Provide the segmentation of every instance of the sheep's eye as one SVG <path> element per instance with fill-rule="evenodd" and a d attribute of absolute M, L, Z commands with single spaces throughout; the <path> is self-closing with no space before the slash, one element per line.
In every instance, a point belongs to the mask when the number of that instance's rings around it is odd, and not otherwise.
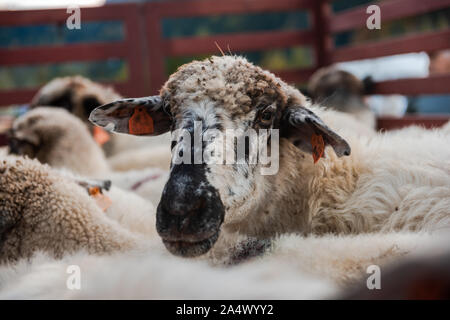
<path fill-rule="evenodd" d="M 270 111 L 266 111 L 262 113 L 261 120 L 266 121 L 270 121 L 272 119 L 273 115 L 274 114 Z"/>
<path fill-rule="evenodd" d="M 276 113 L 276 105 L 274 104 L 270 104 L 272 105 L 267 105 L 261 108 L 260 109 L 258 118 L 261 125 L 266 126 L 270 126 Z"/>

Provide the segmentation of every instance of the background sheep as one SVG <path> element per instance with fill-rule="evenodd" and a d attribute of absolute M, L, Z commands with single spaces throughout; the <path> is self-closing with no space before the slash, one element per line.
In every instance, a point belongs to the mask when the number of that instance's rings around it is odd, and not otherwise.
<path fill-rule="evenodd" d="M 90 113 L 95 107 L 121 98 L 121 96 L 110 87 L 108 87 L 81 76 L 69 76 L 54 79 L 41 88 L 36 94 L 32 100 L 30 107 L 35 108 L 41 106 L 49 106 L 62 108 L 72 113 L 88 125 L 90 130 L 94 130 L 91 124 L 87 121 Z M 138 137 L 134 137 L 119 135 L 110 136 L 110 140 L 103 144 L 103 149 L 108 157 L 129 149 L 136 149 L 141 147 L 158 145 L 162 141 L 168 141 L 170 137 L 166 136 L 150 139 L 142 139 Z M 127 169 L 133 169 L 132 162 L 129 162 Z M 125 163 L 121 163 L 120 166 L 125 166 Z"/>
<path fill-rule="evenodd" d="M 158 168 L 165 170 L 169 170 L 171 155 L 171 151 L 169 147 L 169 143 L 168 142 L 161 145 L 154 145 L 136 149 L 127 150 L 116 155 L 112 156 L 107 159 L 110 168 L 115 171 L 125 171 L 145 169 L 149 167 Z"/>
<path fill-rule="evenodd" d="M 131 150 L 111 160 L 122 169 L 127 169 L 119 165 L 127 161 L 138 163 L 142 170 L 134 170 L 122 173 L 114 173 L 106 159 L 101 149 L 94 141 L 87 128 L 82 121 L 64 110 L 48 107 L 38 107 L 15 120 L 10 133 L 10 151 L 14 154 L 36 158 L 42 163 L 48 164 L 54 168 L 67 169 L 76 174 L 84 176 L 109 179 L 114 185 L 141 195 L 153 203 L 158 203 L 163 187 L 167 178 L 167 171 L 153 167 L 167 167 L 170 161 L 170 146 L 156 148 L 148 147 L 149 149 L 141 151 L 137 150 Z"/>
<path fill-rule="evenodd" d="M 370 78 L 367 78 L 362 81 L 352 74 L 346 71 L 335 69 L 337 68 L 332 66 L 319 69 L 311 77 L 308 84 L 308 92 L 313 99 L 314 103 L 340 111 L 345 112 L 350 114 L 360 121 L 362 125 L 360 129 L 363 134 L 365 130 L 370 134 L 371 130 L 375 129 L 376 121 L 375 114 L 369 108 L 363 97 L 371 91 L 372 82 Z"/>
<path fill-rule="evenodd" d="M 85 189 L 67 177 L 51 170 L 48 166 L 41 165 L 38 161 L 13 157 L 7 157 L 0 161 L 0 232 L 2 240 L 0 250 L 0 262 L 14 261 L 24 257 L 29 257 L 38 250 L 42 250 L 55 257 L 61 257 L 65 254 L 82 250 L 92 253 L 105 253 L 133 248 L 136 244 L 137 238 L 113 220 L 109 219 L 89 196 Z"/>
<path fill-rule="evenodd" d="M 150 135 L 183 128 L 192 129 L 194 120 L 201 120 L 206 127 L 222 130 L 230 128 L 241 129 L 243 133 L 249 128 L 270 128 L 281 129 L 279 173 L 272 175 L 261 175 L 262 164 L 248 164 L 229 166 L 210 164 L 199 166 L 181 164 L 173 166 L 157 211 L 157 228 L 167 248 L 176 255 L 193 256 L 205 253 L 212 247 L 220 232 L 237 232 L 257 238 L 265 238 L 284 233 L 345 234 L 375 232 L 434 230 L 450 226 L 450 148 L 447 137 L 442 130 L 422 130 L 421 134 L 411 137 L 401 132 L 382 134 L 369 138 L 341 128 L 332 129 L 325 124 L 331 122 L 335 113 L 310 105 L 302 94 L 268 72 L 256 67 L 240 57 L 223 56 L 189 63 L 172 75 L 162 89 L 160 96 L 122 100 L 97 108 L 89 118 L 98 125 L 107 126 L 117 132 L 132 133 L 128 120 L 137 112 L 145 112 L 155 120 L 150 131 L 138 133 Z M 324 146 L 331 146 L 335 151 L 325 150 L 325 157 L 316 163 L 311 156 L 313 149 L 311 142 L 313 134 L 322 136 Z M 174 155 L 188 147 L 178 137 Z M 209 141 L 205 147 L 217 150 L 214 142 Z"/>
<path fill-rule="evenodd" d="M 68 168 L 75 173 L 87 176 L 100 176 L 110 171 L 104 155 L 99 146 L 95 143 L 83 122 L 77 118 L 72 116 L 66 111 L 61 109 L 48 107 L 40 107 L 29 112 L 15 120 L 11 129 L 9 143 L 11 153 L 38 159 L 42 163 L 46 163 L 56 168 Z"/>
<path fill-rule="evenodd" d="M 91 80 L 81 76 L 70 76 L 64 77 L 56 78 L 49 82 L 39 90 L 33 98 L 30 104 L 31 109 L 41 106 L 53 106 L 62 108 L 70 112 L 87 123 L 87 120 L 91 111 L 98 106 L 121 98 L 121 96 L 110 87 L 104 86 Z"/>

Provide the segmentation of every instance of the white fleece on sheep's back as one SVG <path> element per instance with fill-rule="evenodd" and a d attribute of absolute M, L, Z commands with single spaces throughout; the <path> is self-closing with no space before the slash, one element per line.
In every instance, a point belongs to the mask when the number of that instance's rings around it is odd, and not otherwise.
<path fill-rule="evenodd" d="M 439 130 L 425 130 L 415 127 L 404 130 L 396 131 L 385 134 L 379 143 L 381 152 L 377 152 L 377 147 L 367 156 L 373 165 L 373 175 L 361 192 L 365 193 L 364 197 L 373 207 L 400 204 L 392 209 L 392 213 L 385 224 L 381 227 L 381 231 L 394 230 L 401 228 L 403 230 L 436 230 L 450 227 L 450 140 L 448 135 Z M 365 207 L 359 202 L 361 211 Z"/>
<path fill-rule="evenodd" d="M 164 186 L 170 174 L 165 170 L 157 168 L 146 168 L 139 170 L 132 170 L 124 172 L 112 172 L 104 177 L 112 181 L 112 185 L 136 194 L 149 201 L 156 207 L 159 203 Z"/>
<path fill-rule="evenodd" d="M 144 172 L 148 175 L 157 175 L 164 179 L 166 172 L 160 169 L 154 169 L 150 168 L 142 171 L 131 171 L 129 175 L 123 175 L 119 173 L 112 176 L 112 185 L 110 190 L 102 190 L 103 194 L 107 196 L 110 200 L 110 204 L 105 211 L 105 215 L 113 220 L 117 221 L 122 226 L 134 233 L 142 234 L 151 237 L 157 237 L 155 226 L 156 222 L 156 207 L 152 201 L 133 192 L 116 186 L 114 182 L 121 182 L 126 188 L 130 188 L 137 181 L 147 176 L 138 174 Z M 54 170 L 64 176 L 76 181 L 78 180 L 82 181 L 88 179 L 76 174 L 65 168 Z M 155 191 L 155 196 L 159 193 Z"/>
<path fill-rule="evenodd" d="M 337 297 L 349 284 L 365 284 L 368 276 L 366 270 L 369 265 L 376 264 L 381 267 L 382 277 L 385 266 L 392 262 L 401 261 L 406 257 L 428 253 L 448 247 L 448 236 L 408 233 L 401 234 L 373 234 L 346 236 L 302 237 L 293 235 L 280 237 L 275 243 L 273 250 L 264 256 L 233 267 L 213 267 L 205 261 L 183 259 L 172 256 L 161 247 L 154 247 L 146 251 L 119 253 L 108 256 L 97 256 L 80 253 L 57 260 L 40 253 L 29 261 L 23 260 L 14 266 L 5 266 L 0 268 L 0 299 L 42 299 L 46 298 L 67 299 L 262 299 L 304 299 Z M 78 265 L 81 270 L 81 290 L 70 290 L 65 286 L 68 276 L 67 269 L 68 265 Z"/>
<path fill-rule="evenodd" d="M 326 298 L 334 294 L 337 288 L 326 281 L 301 273 L 287 265 L 280 265 L 275 262 L 258 262 L 228 269 L 220 268 L 212 268 L 203 261 L 196 261 L 173 257 L 161 252 L 154 251 L 143 254 L 120 254 L 99 257 L 80 253 L 57 261 L 38 253 L 31 262 L 22 261 L 13 268 L 0 268 L 0 299 L 223 299 L 278 298 L 293 299 Z M 81 290 L 68 290 L 65 284 L 69 275 L 66 271 L 69 265 L 79 265 L 81 272 Z"/>
<path fill-rule="evenodd" d="M 359 232 L 426 231 L 431 231 L 450 227 L 450 136 L 442 129 L 427 130 L 417 127 L 411 127 L 405 129 L 389 132 L 372 137 L 352 137 L 348 139 L 352 147 L 352 156 L 354 160 L 352 165 L 362 169 L 353 192 L 343 203 L 343 208 L 334 213 L 336 220 L 346 221 L 356 225 Z M 331 169 L 327 167 L 327 162 L 322 162 L 324 172 Z M 325 212 L 324 219 L 329 214 Z M 328 152 L 327 155 L 334 156 Z"/>
<path fill-rule="evenodd" d="M 113 171 L 120 171 L 139 170 L 151 167 L 169 170 L 171 158 L 170 141 L 170 133 L 160 136 L 163 137 L 168 137 L 167 141 L 161 139 L 161 145 L 150 145 L 137 149 L 127 150 L 108 158 L 107 160 L 110 167 Z M 147 137 L 148 140 L 152 141 L 152 137 Z"/>
<path fill-rule="evenodd" d="M 148 237 L 158 238 L 155 227 L 156 221 L 156 208 L 152 203 L 129 191 L 126 191 L 113 186 L 109 191 L 104 191 L 104 194 L 108 196 L 111 200 L 111 206 L 104 212 L 108 217 L 120 223 L 120 225 L 133 232 L 142 234 Z"/>
<path fill-rule="evenodd" d="M 340 285 L 346 285 L 358 283 L 362 279 L 363 283 L 367 268 L 371 265 L 383 266 L 418 251 L 428 243 L 434 243 L 436 237 L 426 233 L 405 233 L 398 233 L 381 234 L 377 233 L 343 236 L 333 235 L 300 237 L 295 235 L 288 235 L 282 236 L 274 242 L 274 248 L 266 259 L 286 263 L 301 270 L 331 281 Z"/>

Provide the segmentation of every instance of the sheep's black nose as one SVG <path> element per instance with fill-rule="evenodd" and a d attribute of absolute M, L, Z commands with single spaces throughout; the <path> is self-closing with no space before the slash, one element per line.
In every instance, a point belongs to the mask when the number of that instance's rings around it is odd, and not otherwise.
<path fill-rule="evenodd" d="M 172 168 L 171 176 L 165 186 L 159 206 L 157 216 L 158 230 L 163 238 L 177 240 L 184 237 L 193 238 L 200 238 L 202 233 L 208 233 L 206 225 L 210 225 L 211 221 L 220 220 L 220 209 L 218 213 L 214 210 L 222 204 L 217 192 L 208 182 L 204 174 L 204 167 L 201 165 L 192 165 L 182 164 L 177 165 Z"/>
<path fill-rule="evenodd" d="M 210 199 L 204 194 L 200 192 L 192 193 L 186 190 L 185 191 L 174 193 L 166 191 L 161 200 L 158 210 L 158 230 L 161 236 L 165 239 L 174 241 L 183 240 L 195 241 L 197 239 L 202 239 L 206 237 L 211 233 L 215 233 L 217 230 L 211 230 L 206 226 L 210 220 L 216 219 L 215 215 L 208 209 L 213 206 L 211 202 L 217 199 Z"/>
<path fill-rule="evenodd" d="M 174 243 L 185 243 L 192 244 L 204 241 L 218 235 L 224 216 L 224 209 L 219 194 L 215 188 L 210 185 L 206 178 L 203 165 L 192 165 L 183 164 L 172 167 L 171 175 L 164 189 L 157 211 L 157 230 L 167 247 L 167 242 Z"/>
<path fill-rule="evenodd" d="M 161 204 L 163 210 L 168 214 L 183 217 L 189 217 L 190 215 L 194 215 L 203 210 L 206 203 L 207 202 L 204 196 L 200 195 L 200 196 L 193 195 L 188 192 L 182 192 L 174 194 L 170 193 L 167 197 L 163 197 Z"/>

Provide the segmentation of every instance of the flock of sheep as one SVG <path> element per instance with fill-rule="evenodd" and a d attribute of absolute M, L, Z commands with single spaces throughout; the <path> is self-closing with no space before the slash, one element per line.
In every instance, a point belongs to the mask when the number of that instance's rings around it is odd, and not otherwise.
<path fill-rule="evenodd" d="M 123 99 L 111 89 L 80 77 L 57 78 L 40 90 L 32 102 L 32 109 L 14 122 L 10 132 L 10 145 L 1 154 L 0 173 L 0 298 L 283 298 L 288 299 L 345 297 L 351 288 L 366 288 L 367 268 L 372 265 L 381 266 L 382 276 L 410 259 L 425 259 L 448 252 L 450 217 L 450 124 L 438 129 L 427 130 L 416 126 L 378 134 L 373 128 L 373 119 L 365 113 L 362 117 L 317 106 L 298 91 L 270 73 L 237 56 L 222 56 L 192 62 L 179 68 L 162 88 L 159 96 L 136 99 Z M 259 175 L 260 164 L 171 165 L 170 130 L 191 127 L 193 120 L 200 120 L 206 127 L 221 130 L 229 128 L 246 130 L 250 127 L 280 129 L 279 170 L 275 175 Z M 143 107 L 154 122 L 148 132 L 137 134 L 157 137 L 138 137 L 119 133 L 132 133 L 131 118 Z M 69 290 L 66 286 L 69 265 L 78 265 L 81 271 L 81 290 Z M 320 135 L 326 150 L 313 162 L 311 135 Z M 172 150 L 187 152 L 180 139 L 172 141 Z M 118 134 L 108 134 L 89 123 L 89 115 L 92 122 Z"/>

